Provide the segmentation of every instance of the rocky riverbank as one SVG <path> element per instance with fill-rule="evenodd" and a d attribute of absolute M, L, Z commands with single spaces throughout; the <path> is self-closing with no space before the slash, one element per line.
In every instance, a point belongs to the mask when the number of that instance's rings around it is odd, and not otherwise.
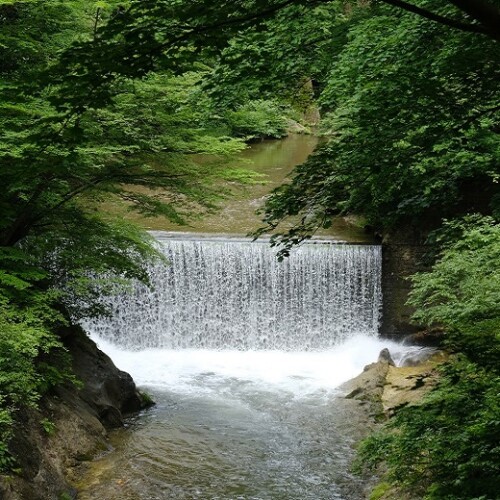
<path fill-rule="evenodd" d="M 101 352 L 80 328 L 76 328 L 67 333 L 64 341 L 72 356 L 74 372 L 83 384 L 81 388 L 65 386 L 47 396 L 40 402 L 39 409 L 24 409 L 18 412 L 15 437 L 11 445 L 17 461 L 15 474 L 0 477 L 0 498 L 7 500 L 56 500 L 76 498 L 77 492 L 73 485 L 78 481 L 78 466 L 110 449 L 107 437 L 108 430 L 121 426 L 125 414 L 136 412 L 147 405 L 147 401 L 137 390 L 130 376 L 116 368 L 108 356 Z M 346 398 L 348 414 L 359 421 L 360 439 L 389 418 L 402 406 L 417 403 L 433 386 L 437 377 L 437 366 L 447 358 L 441 351 L 423 349 L 418 355 L 407 357 L 396 366 L 387 350 L 382 351 L 378 361 L 367 366 L 360 375 L 341 386 Z M 392 499 L 403 499 L 393 492 L 388 491 L 376 498 Z"/>
<path fill-rule="evenodd" d="M 14 473 L 8 476 L 0 476 L 0 498 L 7 500 L 56 500 L 76 498 L 76 491 L 71 485 L 73 470 L 76 465 L 108 449 L 107 430 L 123 425 L 123 415 L 138 411 L 148 405 L 149 401 L 138 392 L 130 375 L 117 369 L 109 357 L 99 350 L 93 341 L 77 326 L 67 331 L 63 340 L 71 356 L 74 373 L 82 383 L 82 387 L 62 386 L 41 400 L 38 409 L 22 408 L 17 412 L 15 434 L 10 446 L 16 461 Z"/>
<path fill-rule="evenodd" d="M 370 431 L 374 430 L 393 416 L 398 409 L 408 405 L 417 404 L 435 385 L 439 375 L 438 367 L 449 357 L 446 352 L 435 349 L 423 349 L 415 355 L 404 358 L 396 366 L 388 349 L 383 349 L 376 362 L 366 366 L 361 374 L 347 382 L 340 387 L 345 393 L 346 399 L 356 401 L 365 409 Z M 367 491 L 367 498 L 371 500 L 418 500 L 406 497 L 401 491 L 396 491 L 390 488 L 384 483 L 380 483 L 371 493 Z"/>

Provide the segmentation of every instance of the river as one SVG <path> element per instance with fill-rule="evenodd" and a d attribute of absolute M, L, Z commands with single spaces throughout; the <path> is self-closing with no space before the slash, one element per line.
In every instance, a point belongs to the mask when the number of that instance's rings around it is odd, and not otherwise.
<path fill-rule="evenodd" d="M 119 212 L 123 217 L 138 223 L 143 227 L 149 230 L 174 231 L 178 232 L 246 235 L 262 225 L 260 217 L 256 214 L 256 210 L 261 207 L 265 198 L 272 189 L 287 181 L 288 176 L 294 167 L 304 162 L 314 150 L 318 143 L 318 138 L 312 135 L 293 134 L 281 140 L 270 140 L 254 143 L 240 154 L 228 167 L 244 167 L 261 174 L 264 183 L 250 186 L 233 186 L 233 196 L 225 200 L 222 207 L 218 212 L 190 221 L 189 226 L 180 226 L 163 218 L 145 218 L 136 213 L 125 210 L 118 205 L 111 203 L 106 204 L 105 209 L 115 213 Z M 335 218 L 332 227 L 319 233 L 323 235 L 340 239 L 351 242 L 372 242 L 371 236 L 365 233 L 363 229 L 351 224 L 343 218 Z M 199 158 L 199 161 L 209 161 L 208 158 Z"/>
<path fill-rule="evenodd" d="M 306 245 L 280 264 L 267 244 L 227 236 L 249 232 L 259 223 L 253 211 L 272 186 L 280 183 L 293 166 L 303 161 L 316 145 L 315 137 L 293 136 L 284 140 L 259 143 L 242 154 L 254 160 L 253 169 L 272 175 L 272 181 L 231 200 L 221 213 L 189 228 L 206 236 L 164 232 L 155 233 L 170 264 L 149 269 L 155 288 L 154 292 L 139 285 L 126 295 L 109 299 L 113 317 L 84 324 L 103 350 L 111 356 L 119 368 L 131 373 L 139 387 L 149 393 L 158 404 L 127 421 L 127 427 L 110 434 L 113 450 L 90 462 L 78 485 L 80 499 L 125 500 L 180 499 L 309 500 L 334 499 L 355 500 L 364 498 L 367 481 L 350 473 L 355 442 L 366 433 L 367 425 L 357 403 L 345 399 L 337 386 L 361 372 L 365 365 L 375 360 L 382 347 L 389 347 L 396 357 L 401 347 L 379 339 L 381 248 L 370 245 L 335 244 L 330 240 Z M 365 235 L 339 221 L 330 236 L 346 241 L 366 241 Z M 173 230 L 172 226 L 158 223 L 149 229 Z"/>
<path fill-rule="evenodd" d="M 129 420 L 126 428 L 112 433 L 111 440 L 114 450 L 90 464 L 90 469 L 80 483 L 80 500 L 190 499 L 303 500 L 339 499 L 354 500 L 365 498 L 366 480 L 351 473 L 349 467 L 354 454 L 353 444 L 367 431 L 366 418 L 354 401 L 345 399 L 336 386 L 344 380 L 359 373 L 363 365 L 375 360 L 383 344 L 376 339 L 359 336 L 336 348 L 319 352 L 262 352 L 195 350 L 150 350 L 132 353 L 101 343 L 122 368 L 132 373 L 140 386 L 154 397 L 156 406 Z"/>

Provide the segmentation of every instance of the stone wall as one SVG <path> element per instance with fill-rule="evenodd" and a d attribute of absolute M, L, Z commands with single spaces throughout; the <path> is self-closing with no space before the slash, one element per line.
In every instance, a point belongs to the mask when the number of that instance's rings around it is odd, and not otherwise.
<path fill-rule="evenodd" d="M 427 270 L 422 260 L 427 249 L 424 243 L 427 232 L 422 230 L 409 227 L 403 230 L 386 235 L 383 240 L 382 247 L 382 288 L 383 298 L 381 336 L 392 337 L 403 336 L 417 332 L 421 327 L 412 323 L 410 319 L 414 309 L 406 304 L 411 286 L 408 277 L 417 272 Z"/>

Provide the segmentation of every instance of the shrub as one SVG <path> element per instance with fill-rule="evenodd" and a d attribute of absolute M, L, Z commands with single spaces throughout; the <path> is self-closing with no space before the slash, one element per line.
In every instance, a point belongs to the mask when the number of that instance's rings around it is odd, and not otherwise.
<path fill-rule="evenodd" d="M 429 324 L 440 323 L 446 330 L 446 347 L 456 354 L 443 366 L 440 381 L 419 405 L 404 407 L 380 432 L 364 441 L 361 446 L 358 462 L 371 470 L 383 461 L 387 466 L 387 478 L 392 484 L 409 490 L 420 498 L 446 500 L 473 499 L 496 499 L 500 488 L 498 469 L 500 459 L 500 309 L 500 225 L 490 218 L 469 218 L 459 221 L 449 222 L 446 226 L 447 233 L 455 236 L 445 241 L 440 257 L 430 272 L 419 274 L 413 277 L 414 287 L 410 302 L 417 307 L 416 318 Z"/>

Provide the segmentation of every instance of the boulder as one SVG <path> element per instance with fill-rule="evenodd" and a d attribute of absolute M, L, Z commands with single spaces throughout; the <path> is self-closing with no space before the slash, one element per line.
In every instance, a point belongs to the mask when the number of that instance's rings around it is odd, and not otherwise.
<path fill-rule="evenodd" d="M 379 355 L 378 361 L 366 366 L 361 374 L 340 386 L 341 390 L 345 391 L 345 398 L 354 399 L 369 404 L 371 417 L 378 421 L 389 417 L 399 408 L 408 404 L 415 404 L 435 385 L 438 375 L 437 367 L 447 359 L 446 353 L 432 349 L 426 349 L 419 351 L 420 355 L 416 354 L 402 363 L 406 366 L 396 366 L 388 349 L 383 349 Z"/>

